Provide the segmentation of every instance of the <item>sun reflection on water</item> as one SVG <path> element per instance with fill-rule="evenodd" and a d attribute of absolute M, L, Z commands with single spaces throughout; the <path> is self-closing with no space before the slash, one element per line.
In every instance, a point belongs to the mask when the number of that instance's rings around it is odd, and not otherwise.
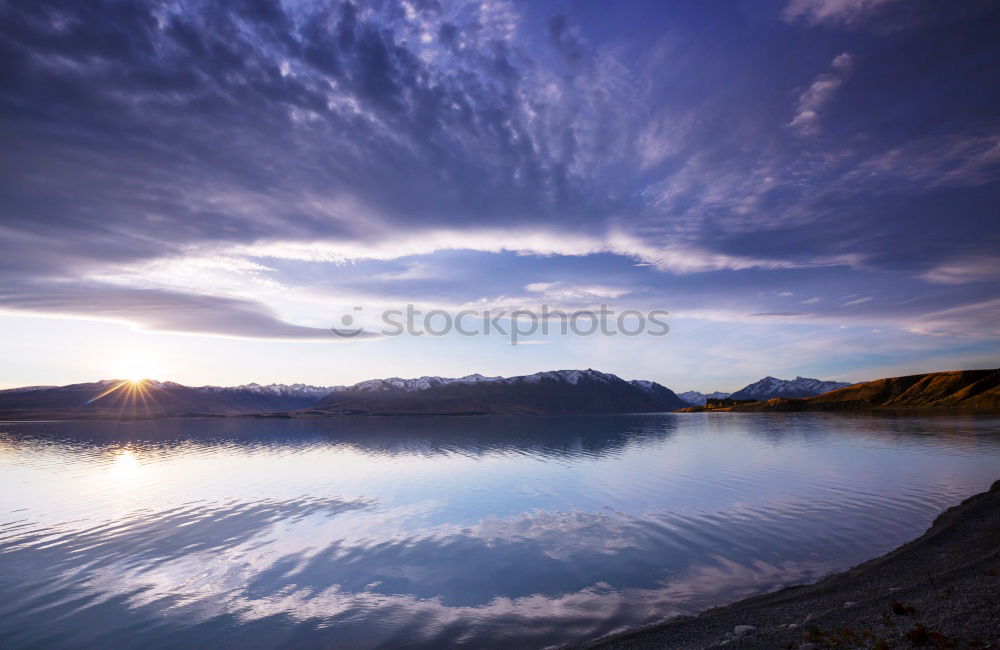
<path fill-rule="evenodd" d="M 109 473 L 112 479 L 121 482 L 128 482 L 134 480 L 143 473 L 143 466 L 135 452 L 128 448 L 120 448 L 113 451 L 113 458 L 110 465 Z"/>

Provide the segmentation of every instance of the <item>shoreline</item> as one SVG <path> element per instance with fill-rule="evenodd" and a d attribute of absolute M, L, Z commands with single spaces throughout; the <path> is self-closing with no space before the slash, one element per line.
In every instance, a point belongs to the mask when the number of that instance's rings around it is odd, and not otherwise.
<path fill-rule="evenodd" d="M 941 513 L 921 536 L 888 553 L 808 585 L 797 585 L 707 610 L 696 616 L 680 617 L 652 626 L 624 632 L 581 643 L 563 646 L 563 650 L 613 650 L 743 648 L 816 650 L 827 647 L 850 648 L 1000 648 L 1000 479 L 986 490 Z"/>

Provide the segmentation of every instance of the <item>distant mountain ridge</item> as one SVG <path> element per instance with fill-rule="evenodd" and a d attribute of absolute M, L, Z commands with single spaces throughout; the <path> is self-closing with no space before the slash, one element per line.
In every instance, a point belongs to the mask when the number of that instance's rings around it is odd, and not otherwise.
<path fill-rule="evenodd" d="M 729 395 L 730 400 L 751 400 L 764 401 L 775 398 L 801 398 L 814 396 L 852 385 L 850 382 L 827 381 L 797 376 L 794 380 L 784 380 L 768 376 Z"/>
<path fill-rule="evenodd" d="M 704 406 L 708 398 L 709 399 L 723 399 L 729 397 L 731 394 L 727 392 L 717 391 L 710 393 L 703 393 L 696 391 L 687 391 L 682 393 L 678 393 L 678 397 L 679 397 L 688 404 L 694 406 Z"/>
<path fill-rule="evenodd" d="M 628 382 L 612 374 L 589 369 L 549 371 L 506 378 L 475 375 L 454 379 L 424 377 L 412 380 L 391 379 L 362 382 L 344 390 L 333 392 L 316 405 L 303 411 L 301 415 L 314 415 L 489 414 L 549 414 L 647 412 L 672 411 L 687 405 L 669 389 L 653 382 Z"/>
<path fill-rule="evenodd" d="M 396 390 L 407 392 L 414 392 L 428 389 L 437 386 L 452 384 L 472 384 L 482 382 L 504 381 L 502 376 L 488 377 L 477 373 L 458 378 L 448 378 L 437 376 L 425 376 L 409 379 L 404 379 L 397 377 L 367 380 L 353 385 L 340 387 L 339 390 L 371 391 Z"/>
<path fill-rule="evenodd" d="M 261 386 L 256 384 L 233 387 L 204 386 L 190 387 L 174 382 L 150 380 L 135 382 L 124 380 L 102 380 L 97 382 L 75 384 L 58 387 L 30 387 L 0 391 L 0 416 L 11 418 L 64 417 L 68 418 L 83 417 L 112 418 L 116 417 L 145 418 L 188 416 L 220 416 L 296 410 L 313 405 L 331 390 L 302 384 Z"/>
<path fill-rule="evenodd" d="M 315 386 L 304 384 L 248 384 L 230 387 L 210 386 L 191 387 L 168 381 L 107 380 L 64 386 L 34 386 L 0 390 L 0 419 L 115 418 L 143 418 L 209 416 L 252 416 L 311 417 L 339 415 L 581 414 L 699 410 L 666 387 L 648 380 L 626 381 L 612 374 L 589 369 L 548 371 L 506 378 L 475 374 L 457 378 L 427 376 L 408 379 L 396 377 L 368 380 L 349 386 Z M 742 393 L 759 402 L 731 408 L 739 411 L 840 410 L 874 408 L 951 407 L 1000 410 L 1000 370 L 972 370 L 897 377 L 852 385 L 799 377 L 792 381 L 767 377 L 729 396 L 735 400 Z M 826 390 L 833 386 L 834 390 L 802 398 L 769 395 Z M 724 393 L 705 394 L 691 391 L 683 394 L 690 399 L 722 397 Z"/>
<path fill-rule="evenodd" d="M 825 381 L 811 378 L 797 377 L 791 381 L 768 376 L 732 393 L 717 391 L 710 393 L 702 393 L 698 391 L 686 391 L 677 395 L 690 406 L 705 406 L 707 399 L 724 399 L 765 401 L 777 397 L 789 398 L 808 397 L 817 395 L 851 385 L 851 382 Z"/>
<path fill-rule="evenodd" d="M 227 387 L 210 385 L 191 387 L 174 382 L 145 379 L 143 383 L 157 388 L 178 387 L 183 387 L 198 391 L 211 393 L 228 392 L 238 392 L 242 391 L 263 394 L 298 396 L 314 395 L 323 396 L 334 390 L 345 388 L 341 386 L 316 386 L 299 383 L 293 384 L 280 384 L 276 383 L 265 385 L 254 383 Z M 70 386 L 77 386 L 92 385 L 100 387 L 108 387 L 120 384 L 126 384 L 130 380 L 118 379 L 109 379 L 85 384 L 77 384 L 65 386 L 48 385 L 28 386 L 0 390 L 0 395 L 5 393 L 12 394 L 66 388 Z"/>
<path fill-rule="evenodd" d="M 343 389 L 345 386 L 316 386 L 299 383 L 291 384 L 280 384 L 274 383 L 266 385 L 262 385 L 255 383 L 251 383 L 233 387 L 205 386 L 195 388 L 207 392 L 244 391 L 263 395 L 298 396 L 303 397 L 307 396 L 320 398 L 335 390 Z"/>
<path fill-rule="evenodd" d="M 111 380 L 61 386 L 24 387 L 0 391 L 0 417 L 29 419 L 48 418 L 138 418 L 253 415 L 294 413 L 300 415 L 351 414 L 574 413 L 670 411 L 687 406 L 672 391 L 654 382 L 642 381 L 630 383 L 610 374 L 588 369 L 551 371 L 506 378 L 475 374 L 457 378 L 433 377 L 372 379 L 349 386 L 315 386 L 304 384 L 248 384 L 232 387 L 210 386 L 192 387 L 169 381 L 145 380 L 138 382 Z"/>

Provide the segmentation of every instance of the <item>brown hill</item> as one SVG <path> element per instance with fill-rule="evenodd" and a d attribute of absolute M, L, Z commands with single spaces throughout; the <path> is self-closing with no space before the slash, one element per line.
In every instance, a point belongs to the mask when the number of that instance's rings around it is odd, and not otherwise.
<path fill-rule="evenodd" d="M 731 407 L 723 410 L 743 412 L 776 411 L 894 409 L 918 408 L 923 409 L 956 408 L 989 411 L 1000 411 L 1000 369 L 985 369 L 941 372 L 881 379 L 853 385 L 813 397 L 800 399 L 774 399 L 763 402 Z"/>

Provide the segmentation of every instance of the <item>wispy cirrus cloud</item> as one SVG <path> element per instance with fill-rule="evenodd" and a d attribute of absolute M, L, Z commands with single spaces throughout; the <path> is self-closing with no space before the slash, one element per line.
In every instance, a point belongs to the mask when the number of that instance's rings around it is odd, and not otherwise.
<path fill-rule="evenodd" d="M 793 322 L 840 317 L 845 295 L 877 295 L 879 299 L 847 308 L 855 318 L 891 324 L 985 302 L 998 293 L 989 256 L 996 245 L 998 72 L 975 62 L 993 60 L 997 15 L 982 7 L 973 15 L 922 4 L 927 33 L 895 32 L 891 49 L 873 33 L 851 40 L 849 54 L 840 38 L 803 40 L 799 26 L 858 26 L 904 5 L 886 0 L 792 0 L 774 31 L 747 30 L 745 9 L 667 11 L 655 4 L 621 9 L 615 19 L 569 8 L 558 15 L 512 2 L 210 2 L 40 0 L 0 2 L 0 242 L 0 310 L 114 319 L 146 328 L 246 337 L 309 338 L 327 313 L 322 303 L 415 297 L 456 306 L 487 296 L 540 297 L 525 286 L 549 283 L 549 293 L 635 287 L 621 299 L 663 300 L 672 312 L 711 310 L 714 318 L 740 323 L 747 313 L 784 313 L 790 289 L 814 310 Z M 940 46 L 925 57 L 928 38 Z"/>
<path fill-rule="evenodd" d="M 804 135 L 814 135 L 819 133 L 821 112 L 832 99 L 851 71 L 854 64 L 852 56 L 845 52 L 834 58 L 831 63 L 831 71 L 817 76 L 806 90 L 799 95 L 797 102 L 795 115 L 788 126 L 798 133 Z"/>
<path fill-rule="evenodd" d="M 555 282 L 536 282 L 526 285 L 524 289 L 547 300 L 568 301 L 579 301 L 592 302 L 604 299 L 617 299 L 631 292 L 629 288 L 601 285 L 580 285 L 559 281 Z"/>
<path fill-rule="evenodd" d="M 931 283 L 945 285 L 959 285 L 974 282 L 995 282 L 1000 276 L 1000 257 L 990 256 L 983 256 L 956 260 L 944 263 L 931 269 L 920 276 Z"/>
<path fill-rule="evenodd" d="M 790 0 L 783 10 L 783 17 L 790 22 L 802 21 L 809 25 L 830 24 L 838 25 L 852 24 L 865 18 L 874 12 L 897 0 Z"/>
<path fill-rule="evenodd" d="M 914 333 L 945 337 L 966 338 L 993 337 L 1000 336 L 1000 298 L 925 314 L 916 319 L 909 325 L 908 330 Z"/>
<path fill-rule="evenodd" d="M 157 289 L 138 289 L 78 283 L 58 286 L 40 286 L 0 292 L 0 310 L 49 316 L 60 316 L 117 322 L 153 331 L 221 336 L 267 340 L 336 341 L 329 329 L 298 325 L 284 321 L 265 305 L 251 300 Z M 373 338 L 374 334 L 360 333 L 356 338 Z"/>
<path fill-rule="evenodd" d="M 265 259 L 281 259 L 305 261 L 343 263 L 364 259 L 387 260 L 451 250 L 466 250 L 492 253 L 511 252 L 523 255 L 550 256 L 586 256 L 600 254 L 614 254 L 642 261 L 660 270 L 680 274 L 722 270 L 798 268 L 850 265 L 856 261 L 849 256 L 806 258 L 798 260 L 755 258 L 727 254 L 698 248 L 694 243 L 658 243 L 641 236 L 614 230 L 602 234 L 568 233 L 548 229 L 492 229 L 433 230 L 400 235 L 387 234 L 378 240 L 355 240 L 298 242 L 292 241 L 267 241 L 225 249 L 226 255 Z"/>
<path fill-rule="evenodd" d="M 955 133 L 946 135 L 919 137 L 879 153 L 866 160 L 845 175 L 845 180 L 849 182 L 875 180 L 884 185 L 893 184 L 888 189 L 897 189 L 902 185 L 911 186 L 918 183 L 926 187 L 972 187 L 991 183 L 1000 178 L 1000 129 L 993 128 L 977 133 Z"/>

